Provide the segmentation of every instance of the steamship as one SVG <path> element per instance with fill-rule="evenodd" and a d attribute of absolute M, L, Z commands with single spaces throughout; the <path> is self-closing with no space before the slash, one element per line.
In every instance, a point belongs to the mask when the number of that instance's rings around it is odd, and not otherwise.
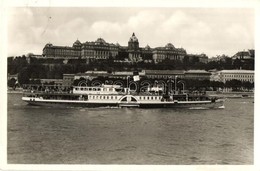
<path fill-rule="evenodd" d="M 58 106 L 63 107 L 73 106 L 74 107 L 107 107 L 111 108 L 116 107 L 120 108 L 124 107 L 149 108 L 216 108 L 224 108 L 224 100 L 213 97 L 208 96 L 204 94 L 194 94 L 173 92 L 169 92 L 165 91 L 162 87 L 152 87 L 147 89 L 147 91 L 143 92 L 136 93 L 131 91 L 129 87 L 125 88 L 118 85 L 103 85 L 99 86 L 74 86 L 70 91 L 66 91 L 50 90 L 46 88 L 40 90 L 24 89 L 22 100 L 26 102 L 31 105 L 45 106 L 58 107 Z"/>

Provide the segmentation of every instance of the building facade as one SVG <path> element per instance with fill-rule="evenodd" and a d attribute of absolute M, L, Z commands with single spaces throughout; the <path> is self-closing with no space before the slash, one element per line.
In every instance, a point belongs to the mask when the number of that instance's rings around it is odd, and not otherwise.
<path fill-rule="evenodd" d="M 158 80 L 163 79 L 176 79 L 174 78 L 183 79 L 206 80 L 210 80 L 210 77 L 211 73 L 203 70 L 187 70 L 189 71 L 181 70 L 143 70 L 137 73 L 139 74 L 140 78 L 145 77 L 145 78 Z M 90 80 L 92 80 L 99 77 L 104 77 L 114 79 L 121 79 L 125 80 L 130 77 L 133 77 L 134 73 L 131 71 L 116 71 L 108 73 L 107 71 L 88 71 L 84 73 L 72 74 L 63 74 L 63 86 L 70 86 L 72 85 L 74 80 L 82 78 Z"/>
<path fill-rule="evenodd" d="M 254 60 L 255 56 L 255 50 L 253 49 L 248 49 L 247 51 L 243 50 L 245 51 L 240 51 L 236 53 L 236 54 L 232 56 L 232 59 L 247 60 Z"/>
<path fill-rule="evenodd" d="M 247 82 L 248 80 L 248 82 L 253 83 L 254 81 L 254 70 L 221 70 L 223 71 L 218 71 L 219 80 L 224 83 L 227 81 L 234 80 L 238 80 L 243 82 Z"/>
<path fill-rule="evenodd" d="M 211 74 L 210 72 L 203 70 L 188 70 L 187 72 L 186 70 L 184 75 L 185 79 L 189 79 L 202 80 L 210 80 Z"/>
<path fill-rule="evenodd" d="M 185 50 L 182 48 L 176 48 L 170 43 L 169 43 L 164 47 L 159 47 L 155 48 L 152 52 L 153 52 L 153 59 L 155 63 L 158 63 L 163 61 L 167 59 L 170 60 L 181 60 L 181 61 L 183 60 L 185 55 L 187 54 Z"/>
<path fill-rule="evenodd" d="M 122 61 L 128 61 L 133 63 L 140 62 L 146 62 L 148 63 L 153 61 L 157 63 L 167 59 L 172 60 L 182 60 L 187 53 L 183 48 L 175 48 L 170 42 L 164 47 L 160 47 L 152 48 L 148 45 L 144 47 L 139 47 L 139 42 L 134 32 L 128 42 L 128 46 L 121 46 L 117 43 L 115 44 L 111 43 L 107 43 L 104 39 L 100 38 L 93 42 L 88 42 L 82 43 L 78 40 L 75 41 L 71 47 L 67 46 L 54 46 L 53 44 L 49 43 L 44 46 L 42 56 L 46 58 L 52 58 L 75 59 L 86 59 L 86 63 L 97 60 L 106 60 L 110 58 L 115 60 Z"/>
<path fill-rule="evenodd" d="M 65 58 L 76 59 L 81 57 L 81 43 L 77 40 L 73 45 L 72 47 L 62 46 L 54 46 L 54 45 L 50 43 L 46 44 L 44 48 L 43 49 L 43 57 L 56 58 Z"/>
<path fill-rule="evenodd" d="M 185 77 L 184 76 L 185 71 L 183 70 L 145 70 L 145 74 L 147 78 L 154 79 L 167 79 L 172 78 L 173 80 L 176 76 L 181 79 Z"/>

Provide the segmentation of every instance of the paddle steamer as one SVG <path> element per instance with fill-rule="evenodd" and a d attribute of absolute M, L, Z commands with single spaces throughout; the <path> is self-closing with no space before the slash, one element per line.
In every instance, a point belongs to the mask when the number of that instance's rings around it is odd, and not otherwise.
<path fill-rule="evenodd" d="M 139 93 L 133 92 L 128 88 L 124 88 L 118 85 L 102 85 L 100 86 L 83 87 L 81 86 L 74 86 L 72 90 L 61 91 L 59 90 L 50 90 L 47 88 L 41 88 L 41 90 L 26 89 L 24 90 L 22 100 L 32 105 L 47 106 L 60 106 L 64 107 L 70 106 L 77 107 L 127 107 L 150 108 L 214 108 L 224 108 L 224 99 L 217 99 L 214 97 L 210 97 L 206 95 L 198 94 L 180 93 L 176 92 L 172 93 L 170 92 L 166 92 L 161 88 L 157 87 L 153 87 L 149 88 L 146 92 L 141 92 Z"/>

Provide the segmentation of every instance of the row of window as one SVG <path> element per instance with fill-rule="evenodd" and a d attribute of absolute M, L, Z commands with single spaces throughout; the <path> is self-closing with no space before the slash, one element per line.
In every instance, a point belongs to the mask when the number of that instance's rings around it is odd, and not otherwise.
<path fill-rule="evenodd" d="M 170 53 L 174 54 L 172 53 L 176 54 L 177 52 L 177 54 L 181 53 L 185 53 L 181 51 L 171 50 L 162 50 L 158 51 L 158 50 L 153 53 L 161 54 Z"/>
<path fill-rule="evenodd" d="M 236 77 L 241 78 L 252 78 L 255 76 L 253 75 L 236 75 L 226 74 L 228 75 L 224 75 L 224 77 L 230 77 L 234 78 L 234 77 L 238 78 Z"/>
<path fill-rule="evenodd" d="M 141 97 L 137 97 L 137 99 L 142 100 L 161 100 L 161 97 L 157 96 L 139 96 Z"/>
<path fill-rule="evenodd" d="M 120 96 L 110 96 L 94 95 L 89 95 L 89 99 L 98 99 L 113 100 L 118 100 L 122 97 Z M 161 100 L 162 97 L 156 96 L 139 96 L 135 97 L 137 100 Z"/>
<path fill-rule="evenodd" d="M 147 75 L 148 78 L 167 78 L 171 77 L 174 78 L 174 75 Z M 183 76 L 179 75 L 178 74 L 178 78 L 183 78 Z"/>
<path fill-rule="evenodd" d="M 86 46 L 82 47 L 84 48 L 88 49 L 86 48 L 91 49 L 97 48 L 101 49 L 105 49 L 110 50 L 111 49 L 112 50 L 116 50 L 119 48 L 106 46 L 100 46 L 94 45 L 92 46 Z"/>
<path fill-rule="evenodd" d="M 81 90 L 79 91 L 101 91 L 101 88 L 91 88 L 79 87 L 81 88 L 76 87 L 75 90 L 77 91 Z"/>
<path fill-rule="evenodd" d="M 238 79 L 236 80 L 245 81 L 254 82 L 254 79 Z M 224 81 L 229 81 L 234 79 L 226 78 L 228 79 L 224 79 Z"/>
<path fill-rule="evenodd" d="M 89 99 L 105 99 L 110 100 L 108 99 L 112 100 L 116 100 L 120 98 L 120 96 L 99 96 L 91 95 L 90 94 Z"/>

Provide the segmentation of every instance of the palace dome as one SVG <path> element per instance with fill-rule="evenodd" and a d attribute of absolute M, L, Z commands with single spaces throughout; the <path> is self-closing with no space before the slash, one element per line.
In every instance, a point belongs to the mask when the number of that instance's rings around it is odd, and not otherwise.
<path fill-rule="evenodd" d="M 132 36 L 131 36 L 129 41 L 134 42 L 138 42 L 138 40 L 136 36 L 135 37 L 135 33 L 133 33 Z"/>
<path fill-rule="evenodd" d="M 167 49 L 175 49 L 174 45 L 170 43 L 169 43 L 164 47 Z"/>
<path fill-rule="evenodd" d="M 81 45 L 81 42 L 77 39 L 73 44 L 73 46 Z"/>
<path fill-rule="evenodd" d="M 105 40 L 102 38 L 98 38 L 95 42 L 95 44 L 106 44 Z"/>
<path fill-rule="evenodd" d="M 51 47 L 54 46 L 50 43 L 48 43 L 44 46 L 47 47 Z"/>
<path fill-rule="evenodd" d="M 145 46 L 145 50 L 150 50 L 151 49 L 149 45 L 148 44 Z"/>

